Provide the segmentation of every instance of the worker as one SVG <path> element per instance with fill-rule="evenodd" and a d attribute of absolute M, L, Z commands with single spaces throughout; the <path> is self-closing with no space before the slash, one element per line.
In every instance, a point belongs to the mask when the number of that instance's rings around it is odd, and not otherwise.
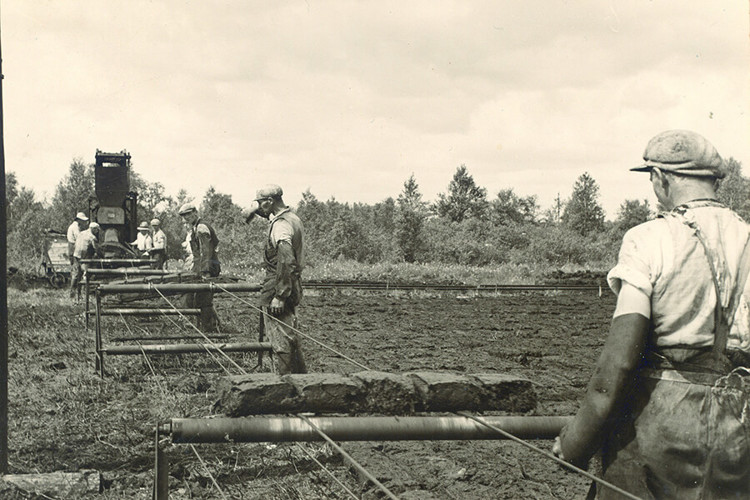
<path fill-rule="evenodd" d="M 630 229 L 624 236 L 616 266 L 608 274 L 608 284 L 618 296 L 610 332 L 576 416 L 563 430 L 553 446 L 553 453 L 576 466 L 586 467 L 592 454 L 601 449 L 603 479 L 643 499 L 750 498 L 750 322 L 748 274 L 750 267 L 749 225 L 716 198 L 717 180 L 724 176 L 724 163 L 715 148 L 701 135 L 687 130 L 670 130 L 652 137 L 644 151 L 644 164 L 630 170 L 649 173 L 652 188 L 660 204 L 670 212 Z M 596 498 L 623 498 L 619 494 L 599 484 Z"/>
<path fill-rule="evenodd" d="M 81 231 L 85 230 L 89 219 L 83 212 L 78 212 L 75 217 L 74 221 L 68 226 L 67 230 L 68 254 L 71 266 L 73 265 L 74 261 L 73 252 L 74 252 L 76 240 Z"/>
<path fill-rule="evenodd" d="M 85 277 L 89 264 L 80 262 L 84 259 L 90 259 L 98 255 L 100 228 L 99 224 L 95 222 L 91 222 L 88 228 L 80 233 L 77 238 L 73 254 L 74 258 L 73 270 L 71 276 L 70 298 L 75 298 L 80 301 L 80 286 L 82 281 Z"/>
<path fill-rule="evenodd" d="M 218 256 L 218 248 L 219 240 L 215 231 L 209 224 L 202 220 L 195 206 L 191 203 L 186 203 L 179 209 L 179 213 L 183 220 L 190 229 L 190 246 L 193 257 L 193 263 L 192 270 L 199 276 L 205 279 L 219 276 L 221 268 Z M 213 291 L 201 292 L 186 294 L 186 304 L 188 308 L 201 308 L 201 313 L 198 321 L 204 332 L 218 332 L 219 324 L 218 317 L 213 306 Z"/>
<path fill-rule="evenodd" d="M 276 372 L 280 374 L 297 373 L 307 373 L 306 365 L 297 331 L 297 316 L 296 311 L 302 295 L 302 290 L 300 278 L 304 263 L 303 242 L 303 225 L 300 219 L 283 201 L 283 192 L 280 186 L 271 184 L 258 190 L 250 213 L 245 220 L 249 222 L 255 214 L 271 220 L 265 242 L 264 257 L 265 271 L 260 298 L 264 331 L 272 344 L 273 352 L 272 357 Z"/>
<path fill-rule="evenodd" d="M 193 266 L 193 258 L 191 246 L 190 242 L 192 238 L 192 229 L 189 224 L 185 224 L 186 228 L 186 236 L 185 240 L 181 243 L 185 256 L 183 262 L 183 269 L 192 270 Z"/>
<path fill-rule="evenodd" d="M 161 228 L 161 224 L 159 218 L 153 218 L 150 223 L 151 227 L 152 248 L 149 253 L 150 256 L 154 261 L 151 268 L 155 269 L 163 269 L 167 258 L 167 239 L 165 233 Z"/>
<path fill-rule="evenodd" d="M 150 232 L 150 228 L 148 222 L 142 221 L 138 227 L 138 233 L 135 241 L 131 242 L 131 245 L 135 247 L 142 257 L 148 257 L 149 253 L 153 248 L 153 241 Z"/>

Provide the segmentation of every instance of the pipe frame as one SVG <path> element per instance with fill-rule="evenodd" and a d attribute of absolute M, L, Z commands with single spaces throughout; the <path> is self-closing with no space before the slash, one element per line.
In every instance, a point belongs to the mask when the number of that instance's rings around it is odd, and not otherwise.
<path fill-rule="evenodd" d="M 388 441 L 411 440 L 484 440 L 505 438 L 495 430 L 467 417 L 461 416 L 368 416 L 364 417 L 309 417 L 310 421 L 334 441 Z M 176 418 L 159 427 L 161 434 L 169 434 L 174 443 L 269 442 L 323 441 L 322 437 L 300 417 L 244 417 L 207 419 L 195 418 Z M 522 439 L 554 439 L 572 417 L 548 416 L 483 416 L 483 421 Z"/>

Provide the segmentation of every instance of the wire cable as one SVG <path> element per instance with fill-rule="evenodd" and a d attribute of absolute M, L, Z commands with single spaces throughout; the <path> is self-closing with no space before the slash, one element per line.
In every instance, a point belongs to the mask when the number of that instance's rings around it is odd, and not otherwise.
<path fill-rule="evenodd" d="M 340 446 L 318 428 L 310 419 L 303 415 L 297 413 L 297 416 L 308 424 L 312 428 L 343 456 L 354 467 L 370 481 L 374 484 L 384 493 L 390 498 L 394 500 L 399 500 L 397 496 L 394 494 L 352 457 Z"/>
<path fill-rule="evenodd" d="M 476 416 L 463 412 L 455 412 L 459 415 L 473 420 L 494 430 L 505 437 L 534 451 L 541 454 L 563 466 L 600 484 L 624 496 L 633 500 L 642 500 L 641 498 L 630 493 L 570 463 L 561 459 L 549 452 L 533 445 L 494 425 L 488 423 Z"/>
<path fill-rule="evenodd" d="M 258 311 L 266 317 L 270 318 L 309 340 L 334 353 L 338 356 L 363 369 L 370 370 L 368 367 L 319 341 L 311 336 L 302 332 L 298 329 L 281 321 L 277 318 L 269 314 L 261 308 L 245 300 L 241 297 L 229 291 L 217 284 L 216 287 L 225 292 L 231 296 L 239 300 L 245 304 Z"/>

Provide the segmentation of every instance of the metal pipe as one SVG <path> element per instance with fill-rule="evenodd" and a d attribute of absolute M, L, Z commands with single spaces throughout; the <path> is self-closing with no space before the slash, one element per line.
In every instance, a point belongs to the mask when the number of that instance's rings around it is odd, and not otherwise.
<path fill-rule="evenodd" d="M 467 440 L 506 439 L 496 431 L 469 418 L 461 416 L 408 416 L 404 417 L 386 416 L 371 417 L 313 417 L 309 418 L 321 431 L 335 441 L 388 441 L 411 440 Z M 322 437 L 299 417 L 245 417 L 208 419 L 194 418 L 176 418 L 160 427 L 160 433 L 169 434 L 175 443 L 261 442 L 322 441 Z M 572 417 L 552 416 L 483 416 L 484 421 L 522 439 L 554 439 Z"/>
<path fill-rule="evenodd" d="M 247 352 L 272 351 L 271 343 L 249 342 L 244 343 L 201 344 L 153 344 L 131 345 L 123 345 L 101 348 L 102 354 L 115 355 L 139 355 L 143 353 L 150 355 L 175 354 L 182 353 L 204 353 L 208 351 L 213 352 Z"/>
<path fill-rule="evenodd" d="M 114 259 L 81 259 L 81 264 L 110 264 L 114 265 L 123 264 L 138 264 L 143 266 L 152 264 L 156 262 L 155 260 L 135 259 Z"/>
<path fill-rule="evenodd" d="M 212 291 L 218 293 L 223 291 L 236 292 L 256 292 L 261 290 L 261 286 L 256 284 L 242 283 L 216 283 L 206 282 L 204 283 L 156 283 L 108 284 L 100 285 L 97 289 L 101 295 L 123 293 L 143 293 L 152 291 L 169 292 L 182 292 L 186 293 L 208 291 Z"/>
<path fill-rule="evenodd" d="M 187 309 L 174 309 L 152 308 L 122 308 L 120 309 L 103 309 L 98 313 L 102 316 L 117 316 L 121 315 L 126 316 L 142 316 L 165 315 L 190 315 L 199 316 L 202 310 L 193 308 Z M 88 314 L 96 314 L 95 312 L 91 312 Z"/>
<path fill-rule="evenodd" d="M 109 340 L 115 342 L 147 341 L 166 340 L 182 341 L 191 340 L 204 340 L 207 338 L 212 340 L 227 340 L 230 336 L 225 334 L 226 335 L 210 335 L 200 336 L 196 335 L 192 336 L 178 336 L 174 335 L 168 336 L 142 336 L 115 337 Z"/>
<path fill-rule="evenodd" d="M 179 275 L 180 273 L 157 269 L 129 268 L 117 268 L 113 269 L 90 269 L 86 272 L 92 276 L 116 276 L 139 275 L 157 276 L 172 275 Z"/>

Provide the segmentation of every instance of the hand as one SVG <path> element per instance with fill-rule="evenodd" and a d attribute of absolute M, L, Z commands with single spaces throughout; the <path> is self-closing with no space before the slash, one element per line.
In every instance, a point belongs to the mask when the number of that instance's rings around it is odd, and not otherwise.
<path fill-rule="evenodd" d="M 556 436 L 552 449 L 552 453 L 557 457 L 563 460 L 565 460 L 562 451 L 560 436 Z"/>
<path fill-rule="evenodd" d="M 271 302 L 269 309 L 270 314 L 274 316 L 279 316 L 283 312 L 284 308 L 284 301 L 276 297 L 274 297 Z"/>

